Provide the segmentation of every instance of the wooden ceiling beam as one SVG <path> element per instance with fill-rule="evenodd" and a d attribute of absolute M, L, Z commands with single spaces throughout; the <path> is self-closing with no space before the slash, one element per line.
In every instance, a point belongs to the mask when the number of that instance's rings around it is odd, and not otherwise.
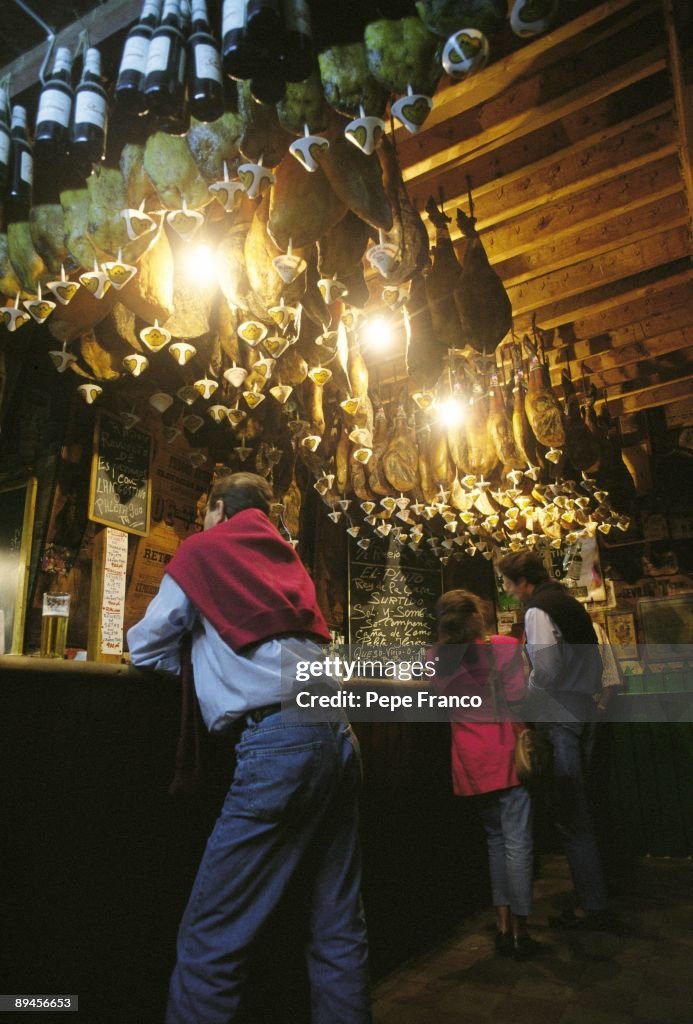
<path fill-rule="evenodd" d="M 662 43 L 624 64 L 613 67 L 595 79 L 547 102 L 539 102 L 515 114 L 511 114 L 504 120 L 478 132 L 470 138 L 457 142 L 434 155 L 407 165 L 403 171 L 404 181 L 409 182 L 427 179 L 445 169 L 462 166 L 470 160 L 492 152 L 528 134 L 545 128 L 636 83 L 652 77 L 666 68 L 666 48 Z"/>
<path fill-rule="evenodd" d="M 613 161 L 608 168 L 594 175 L 579 176 L 576 166 L 569 182 L 563 183 L 568 161 L 561 160 L 553 168 L 556 185 L 552 187 L 550 173 L 536 175 L 530 166 L 523 188 L 509 186 L 508 192 L 501 184 L 498 191 L 499 198 L 484 196 L 482 205 L 474 194 L 474 211 L 487 254 L 492 261 L 509 258 L 533 247 L 537 239 L 549 235 L 553 238 L 575 231 L 575 224 L 596 224 L 608 218 L 614 206 L 624 213 L 636 208 L 645 202 L 666 196 L 682 188 L 676 143 L 673 138 L 669 144 L 637 153 L 631 147 L 621 163 L 618 158 L 618 146 L 612 148 Z M 450 226 L 453 242 L 462 236 L 454 221 Z M 477 212 L 480 204 L 489 215 L 484 218 Z M 519 193 L 517 205 L 512 205 L 513 193 Z M 447 207 L 450 212 L 456 204 L 451 203 Z M 589 162 L 589 152 L 584 158 Z"/>
<path fill-rule="evenodd" d="M 614 165 L 622 165 L 625 170 L 638 166 L 643 156 L 648 159 L 674 152 L 679 143 L 672 115 L 673 104 L 664 75 L 648 83 L 657 85 L 644 108 L 632 89 L 621 95 L 618 111 L 606 100 L 594 105 L 578 120 L 573 117 L 536 132 L 479 158 L 471 158 L 462 165 L 439 171 L 434 189 L 429 181 L 408 183 L 407 189 L 413 204 L 422 209 L 433 190 L 437 199 L 440 189 L 449 205 L 467 205 L 466 176 L 472 181 L 476 215 L 483 226 L 493 223 L 501 202 L 518 213 L 531 208 L 537 194 L 556 193 L 557 198 L 570 194 L 571 187 L 584 179 L 586 184 L 598 184 L 611 176 Z"/>
<path fill-rule="evenodd" d="M 656 201 L 622 214 L 618 207 L 614 206 L 606 212 L 608 218 L 593 225 L 586 225 L 578 219 L 573 232 L 566 232 L 563 238 L 538 239 L 535 248 L 528 246 L 521 254 L 501 262 L 494 260 L 494 268 L 502 279 L 507 290 L 563 269 L 568 270 L 575 264 L 611 253 L 618 259 L 617 250 L 629 244 L 644 240 L 665 228 L 668 230 L 688 224 L 688 211 L 682 184 L 679 180 L 678 190 Z"/>
<path fill-rule="evenodd" d="M 652 281 L 651 270 L 644 275 L 639 274 L 629 283 L 625 283 L 627 290 L 619 292 L 611 286 L 591 292 L 589 296 L 593 303 L 592 308 L 576 309 L 573 321 L 565 332 L 569 340 L 595 337 L 606 332 L 631 325 L 644 325 L 643 330 L 651 330 L 646 326 L 650 318 L 661 316 L 683 305 L 693 309 L 693 267 L 687 266 L 677 269 L 671 268 L 667 276 L 659 276 L 658 280 Z M 657 328 L 650 331 L 657 334 Z"/>
<path fill-rule="evenodd" d="M 671 0 L 663 0 L 663 4 L 676 113 L 676 119 L 680 142 L 680 154 L 682 173 L 687 193 L 689 210 L 693 218 L 693 84 L 686 81 L 684 62 L 676 27 L 673 8 Z"/>
<path fill-rule="evenodd" d="M 661 333 L 680 325 L 678 318 L 681 307 L 685 309 L 687 317 L 693 308 L 693 269 L 674 274 L 658 283 L 662 287 L 656 290 L 651 286 L 644 295 L 638 290 L 623 293 L 618 304 L 596 304 L 593 313 L 581 314 L 571 325 L 571 340 L 592 339 L 622 329 L 634 330 L 639 338 L 645 333 L 651 336 Z"/>
<path fill-rule="evenodd" d="M 608 388 L 611 395 L 613 388 L 623 384 L 629 388 L 636 386 L 650 386 L 672 376 L 680 376 L 682 372 L 687 373 L 693 372 L 693 346 L 678 348 L 658 356 L 648 354 L 638 360 L 607 368 L 600 372 L 591 374 L 591 378 L 598 388 Z"/>
<path fill-rule="evenodd" d="M 693 344 L 693 309 L 683 306 L 669 314 L 651 318 L 649 331 L 639 324 L 591 339 L 546 350 L 546 357 L 552 373 L 558 373 L 570 366 L 572 379 L 576 379 L 584 373 L 597 372 L 608 367 L 646 358 L 649 350 L 654 356 Z"/>
<path fill-rule="evenodd" d="M 652 3 L 643 4 L 632 0 L 610 0 L 523 46 L 508 56 L 491 64 L 481 72 L 461 81 L 452 82 L 436 91 L 434 107 L 426 123 L 427 131 L 432 132 L 437 126 L 482 103 L 530 72 L 534 73 L 562 58 L 613 34 L 650 13 L 657 5 Z M 396 134 L 398 142 L 407 142 L 409 137 L 404 127 L 398 127 Z M 621 13 L 625 16 L 615 24 L 601 25 Z M 599 31 L 595 35 L 595 25 Z"/>
<path fill-rule="evenodd" d="M 601 398 L 605 398 L 608 402 L 629 396 L 633 396 L 670 383 L 675 383 L 683 379 L 690 379 L 693 375 L 693 363 L 687 363 L 682 366 L 673 367 L 669 366 L 661 366 L 646 374 L 636 375 L 631 379 L 618 379 L 606 387 L 602 386 L 599 382 L 595 382 L 596 389 Z"/>
<path fill-rule="evenodd" d="M 693 386 L 693 374 L 689 374 L 673 381 L 655 384 L 629 394 L 612 398 L 608 396 L 608 408 L 611 415 L 615 418 L 647 409 L 670 404 L 681 399 L 690 397 Z M 599 407 L 604 404 L 604 399 L 600 397 L 595 404 Z"/>
<path fill-rule="evenodd" d="M 573 323 L 580 323 L 582 319 L 604 317 L 603 331 L 608 329 L 612 315 L 614 324 L 631 324 L 637 317 L 631 313 L 628 302 L 635 303 L 642 299 L 656 298 L 658 304 L 661 300 L 661 295 L 670 289 L 676 290 L 687 281 L 693 281 L 693 269 L 688 265 L 689 253 L 679 257 L 680 265 L 678 270 L 670 268 L 668 263 L 644 270 L 640 268 L 632 273 L 591 288 L 589 283 L 579 295 L 555 299 L 535 311 L 538 325 L 546 330 L 555 330 L 570 337 L 573 330 Z M 533 313 L 531 309 L 524 313 L 514 310 L 516 334 L 530 330 Z M 584 337 L 584 331 L 580 330 L 577 337 Z"/>
<path fill-rule="evenodd" d="M 615 370 L 671 355 L 678 352 L 689 353 L 693 342 L 693 323 L 685 327 L 662 336 L 648 338 L 642 341 L 629 344 L 582 359 L 569 360 L 566 352 L 564 358 L 552 361 L 550 371 L 551 379 L 554 384 L 560 384 L 562 375 L 569 367 L 571 379 L 575 381 L 593 377 L 605 384 L 603 375 Z"/>
<path fill-rule="evenodd" d="M 442 154 L 461 140 L 472 148 L 481 144 L 478 134 L 486 132 L 492 137 L 505 134 L 523 123 L 527 112 L 535 115 L 537 110 L 562 101 L 578 87 L 589 91 L 603 76 L 618 70 L 619 65 L 625 70 L 634 61 L 641 59 L 657 45 L 666 53 L 666 41 L 661 10 L 646 21 L 618 33 L 618 46 L 615 50 L 613 38 L 599 41 L 584 51 L 571 54 L 569 58 L 556 61 L 512 83 L 508 83 L 484 102 L 469 110 L 458 112 L 445 123 L 403 142 L 401 148 L 403 164 L 409 166 L 426 157 L 440 163 Z"/>
<path fill-rule="evenodd" d="M 668 228 L 637 241 L 549 273 L 506 289 L 516 316 L 536 312 L 538 323 L 543 326 L 545 321 L 544 310 L 556 301 L 564 301 L 574 296 L 580 296 L 583 309 L 591 289 L 597 281 L 602 285 L 633 275 L 647 268 L 652 269 L 688 256 L 690 252 L 690 243 L 687 225 L 683 223 L 672 230 Z"/>

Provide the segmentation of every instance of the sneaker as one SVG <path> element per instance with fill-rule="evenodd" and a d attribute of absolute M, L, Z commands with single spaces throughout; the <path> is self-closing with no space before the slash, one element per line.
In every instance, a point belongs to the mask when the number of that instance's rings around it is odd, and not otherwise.
<path fill-rule="evenodd" d="M 497 954 L 503 956 L 508 957 L 513 954 L 513 933 L 497 931 L 495 937 L 495 949 Z"/>
<path fill-rule="evenodd" d="M 551 951 L 551 947 L 547 944 L 539 942 L 527 935 L 519 935 L 513 937 L 512 950 L 512 956 L 514 960 L 519 962 L 541 956 L 548 955 Z"/>

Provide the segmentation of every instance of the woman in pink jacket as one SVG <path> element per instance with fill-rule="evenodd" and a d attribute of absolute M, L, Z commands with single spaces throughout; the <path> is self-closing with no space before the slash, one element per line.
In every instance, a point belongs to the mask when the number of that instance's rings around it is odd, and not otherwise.
<path fill-rule="evenodd" d="M 485 643 L 483 604 L 476 595 L 456 588 L 443 594 L 436 606 L 438 622 L 438 644 L 432 654 L 439 656 L 437 681 L 446 693 L 482 697 L 482 705 L 477 713 L 465 711 L 462 719 L 451 722 L 452 785 L 455 795 L 474 798 L 486 833 L 493 900 L 496 911 L 496 949 L 500 954 L 523 960 L 541 953 L 545 948 L 528 936 L 527 919 L 531 911 L 533 858 L 531 797 L 526 787 L 521 784 L 514 768 L 515 737 L 522 723 L 492 720 L 503 716 L 509 702 L 521 700 L 526 691 L 520 642 L 511 636 L 493 635 Z M 497 691 L 494 697 L 493 677 Z"/>

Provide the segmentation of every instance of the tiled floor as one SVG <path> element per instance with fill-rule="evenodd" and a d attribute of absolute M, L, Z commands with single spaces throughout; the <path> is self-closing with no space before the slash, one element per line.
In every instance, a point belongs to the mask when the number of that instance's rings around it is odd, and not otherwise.
<path fill-rule="evenodd" d="M 447 942 L 402 965 L 378 984 L 374 993 L 374 1024 L 603 1024 L 693 1024 L 693 860 L 647 859 L 635 867 L 617 895 L 616 906 L 622 928 L 620 933 L 569 933 L 549 929 L 547 915 L 556 913 L 571 892 L 567 867 L 561 856 L 544 859 L 541 878 L 535 884 L 535 911 L 530 924 L 534 937 L 553 946 L 548 956 L 521 964 L 493 955 L 493 910 L 469 917 L 450 937 Z"/>

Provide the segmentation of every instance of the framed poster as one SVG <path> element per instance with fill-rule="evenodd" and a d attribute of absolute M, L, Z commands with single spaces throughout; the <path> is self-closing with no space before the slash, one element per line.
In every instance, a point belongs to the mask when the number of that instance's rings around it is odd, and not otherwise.
<path fill-rule="evenodd" d="M 609 640 L 617 657 L 621 659 L 636 659 L 638 654 L 636 629 L 634 615 L 629 613 L 615 613 L 606 615 L 607 632 Z"/>
<path fill-rule="evenodd" d="M 26 610 L 29 569 L 36 497 L 37 482 L 35 477 L 31 477 L 20 483 L 0 484 L 0 564 L 2 568 L 0 575 L 0 653 L 22 654 L 23 639 Z"/>

